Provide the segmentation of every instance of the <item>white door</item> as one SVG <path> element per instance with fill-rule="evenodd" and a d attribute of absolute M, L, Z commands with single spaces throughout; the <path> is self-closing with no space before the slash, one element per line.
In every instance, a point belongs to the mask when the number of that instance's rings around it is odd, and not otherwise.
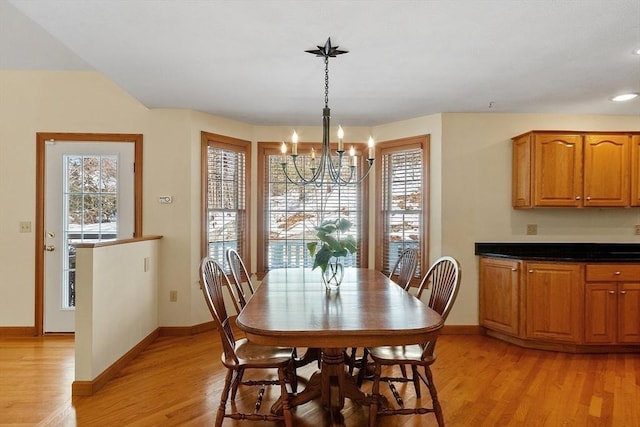
<path fill-rule="evenodd" d="M 134 144 L 111 142 L 83 142 L 47 141 L 45 151 L 45 209 L 44 306 L 44 332 L 75 332 L 75 244 L 113 240 L 134 237 Z"/>

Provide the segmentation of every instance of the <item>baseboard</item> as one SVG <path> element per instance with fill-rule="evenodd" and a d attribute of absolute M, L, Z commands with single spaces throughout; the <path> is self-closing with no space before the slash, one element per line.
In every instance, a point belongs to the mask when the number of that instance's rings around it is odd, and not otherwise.
<path fill-rule="evenodd" d="M 484 333 L 483 328 L 478 325 L 445 325 L 442 330 L 441 335 L 483 335 Z"/>
<path fill-rule="evenodd" d="M 72 396 L 91 396 L 103 387 L 108 381 L 116 376 L 119 371 L 123 368 L 159 336 L 159 329 L 156 329 L 106 369 L 93 380 L 89 381 L 74 381 L 72 384 Z"/>
<path fill-rule="evenodd" d="M 212 330 L 216 330 L 214 321 L 210 321 L 201 324 L 189 326 L 180 327 L 166 326 L 159 328 L 159 336 L 187 336 L 209 331 Z"/>
<path fill-rule="evenodd" d="M 30 337 L 37 336 L 36 332 L 36 328 L 32 326 L 26 326 L 22 327 L 0 327 L 0 337 L 11 336 L 26 336 Z"/>

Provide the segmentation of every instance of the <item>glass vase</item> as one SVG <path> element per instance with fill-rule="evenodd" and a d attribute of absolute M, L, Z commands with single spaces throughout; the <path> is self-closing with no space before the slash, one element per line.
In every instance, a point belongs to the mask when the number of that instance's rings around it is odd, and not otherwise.
<path fill-rule="evenodd" d="M 344 275 L 344 268 L 342 264 L 338 258 L 332 258 L 328 263 L 326 268 L 322 275 L 323 281 L 327 290 L 336 289 L 340 286 Z"/>

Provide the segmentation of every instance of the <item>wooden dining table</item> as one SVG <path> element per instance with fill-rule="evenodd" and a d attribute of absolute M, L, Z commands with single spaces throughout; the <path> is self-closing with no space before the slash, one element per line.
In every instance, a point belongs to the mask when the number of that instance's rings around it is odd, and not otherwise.
<path fill-rule="evenodd" d="M 237 318 L 236 323 L 249 340 L 257 344 L 320 349 L 321 369 L 313 374 L 302 391 L 289 400 L 292 408 L 319 397 L 324 408 L 332 413 L 333 417 L 339 417 L 346 398 L 363 405 L 369 405 L 371 398 L 359 389 L 354 379 L 345 369 L 345 348 L 411 344 L 427 342 L 438 334 L 443 324 L 441 316 L 378 271 L 358 268 L 346 268 L 343 281 L 337 289 L 327 290 L 322 280 L 320 269 L 289 268 L 269 271 L 256 291 Z M 281 411 L 277 403 L 271 409 L 275 412 Z"/>

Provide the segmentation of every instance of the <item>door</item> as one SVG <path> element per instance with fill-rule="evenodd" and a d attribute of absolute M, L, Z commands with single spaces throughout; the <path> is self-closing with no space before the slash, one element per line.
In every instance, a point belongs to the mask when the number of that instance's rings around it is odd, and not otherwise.
<path fill-rule="evenodd" d="M 44 270 L 44 332 L 74 332 L 75 325 L 75 244 L 95 242 L 134 237 L 134 144 L 118 142 L 46 141 L 45 150 Z"/>

